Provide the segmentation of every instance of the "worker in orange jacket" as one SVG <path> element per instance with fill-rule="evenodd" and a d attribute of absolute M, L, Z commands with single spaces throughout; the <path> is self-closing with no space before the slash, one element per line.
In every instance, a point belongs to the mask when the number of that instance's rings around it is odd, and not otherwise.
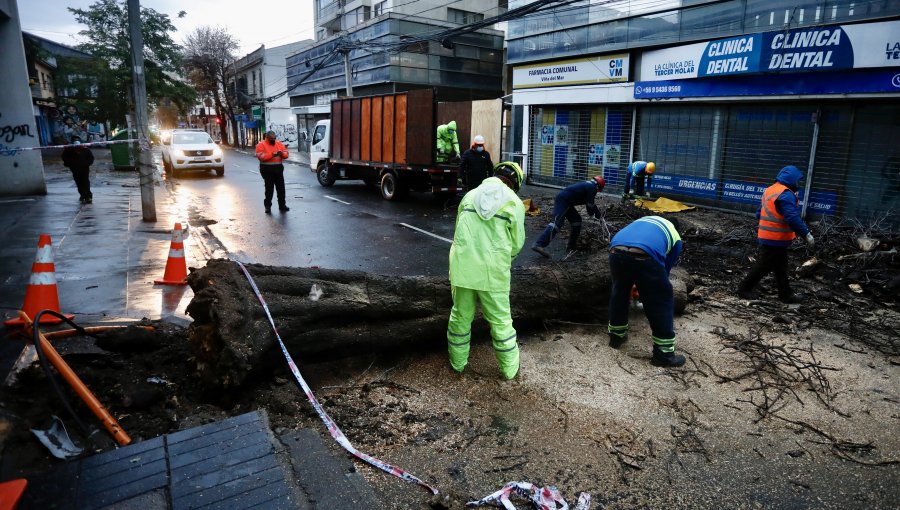
<path fill-rule="evenodd" d="M 256 147 L 256 156 L 260 162 L 260 173 L 264 180 L 265 190 L 264 208 L 266 214 L 271 214 L 273 191 L 277 190 L 279 210 L 285 212 L 290 211 L 286 204 L 283 160 L 288 157 L 288 152 L 284 144 L 277 140 L 275 131 L 268 131 L 264 140 L 258 143 Z"/>
<path fill-rule="evenodd" d="M 758 231 L 759 254 L 755 264 L 738 286 L 738 296 L 744 299 L 755 299 L 759 296 L 753 289 L 769 272 L 774 273 L 779 299 L 785 303 L 794 304 L 803 302 L 804 296 L 794 293 L 791 288 L 788 275 L 788 248 L 799 234 L 810 247 L 814 246 L 814 237 L 801 217 L 801 210 L 797 193 L 800 181 L 804 176 L 797 167 L 790 165 L 782 168 L 776 179 L 776 183 L 766 189 L 762 196 L 760 210 L 756 213 L 759 220 Z"/>

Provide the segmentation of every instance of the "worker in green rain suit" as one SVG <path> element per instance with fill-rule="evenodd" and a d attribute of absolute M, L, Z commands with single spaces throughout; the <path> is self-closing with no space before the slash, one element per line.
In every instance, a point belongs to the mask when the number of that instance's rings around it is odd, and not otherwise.
<path fill-rule="evenodd" d="M 457 133 L 457 126 L 455 121 L 451 121 L 446 124 L 439 125 L 437 129 L 437 157 L 436 162 L 441 163 L 447 163 L 451 158 L 451 154 L 454 154 L 458 159 L 461 153 Z"/>
<path fill-rule="evenodd" d="M 490 325 L 494 351 L 502 374 L 507 380 L 515 377 L 519 368 L 519 351 L 516 332 L 513 328 L 509 298 L 512 261 L 521 250 L 525 239 L 524 223 L 525 209 L 517 194 L 524 178 L 521 168 L 514 162 L 501 162 L 494 167 L 492 175 L 464 196 L 458 208 L 454 238 L 449 257 L 449 271 L 453 304 L 449 319 L 447 336 L 450 362 L 454 370 L 461 373 L 467 364 L 470 350 L 471 326 L 476 311 L 476 302 L 480 302 L 483 315 Z"/>

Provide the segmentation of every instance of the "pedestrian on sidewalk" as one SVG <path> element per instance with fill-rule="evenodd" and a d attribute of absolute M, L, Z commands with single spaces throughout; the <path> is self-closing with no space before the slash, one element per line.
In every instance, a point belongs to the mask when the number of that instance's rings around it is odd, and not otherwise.
<path fill-rule="evenodd" d="M 92 203 L 92 193 L 90 187 L 90 167 L 94 161 L 94 157 L 92 151 L 88 148 L 81 145 L 81 139 L 77 136 L 72 136 L 72 145 L 67 146 L 62 152 L 61 157 L 64 165 L 71 170 L 76 185 L 80 196 L 80 203 Z"/>
<path fill-rule="evenodd" d="M 814 237 L 800 215 L 799 200 L 797 194 L 799 182 L 804 176 L 797 167 L 791 165 L 783 168 L 776 177 L 776 182 L 764 191 L 761 201 L 761 208 L 757 211 L 758 225 L 758 256 L 754 265 L 738 287 L 739 298 L 755 300 L 758 296 L 753 289 L 761 279 L 771 272 L 774 273 L 779 298 L 782 302 L 792 304 L 801 303 L 804 299 L 803 295 L 794 294 L 790 286 L 788 274 L 788 248 L 799 233 L 804 239 L 809 247 L 814 247 Z"/>
<path fill-rule="evenodd" d="M 493 166 L 489 152 L 485 148 L 485 138 L 481 135 L 476 135 L 470 148 L 463 153 L 459 168 L 459 173 L 462 178 L 467 191 L 475 189 L 488 177 L 492 174 Z"/>
<path fill-rule="evenodd" d="M 635 196 L 645 196 L 645 179 L 647 190 L 646 197 L 649 197 L 649 189 L 652 183 L 652 177 L 655 172 L 656 165 L 652 162 L 634 161 L 628 168 L 626 175 L 625 187 L 622 199 L 631 198 Z M 634 188 L 634 194 L 631 194 L 632 185 Z"/>
<path fill-rule="evenodd" d="M 256 145 L 256 156 L 260 162 L 260 173 L 264 180 L 265 192 L 264 205 L 266 214 L 271 214 L 273 191 L 277 191 L 278 204 L 280 212 L 286 212 L 290 210 L 286 203 L 283 161 L 288 158 L 288 152 L 284 144 L 276 139 L 276 133 L 270 130 L 266 134 L 265 139 Z"/>
<path fill-rule="evenodd" d="M 600 217 L 600 213 L 595 203 L 595 196 L 605 188 L 605 179 L 601 176 L 595 176 L 591 180 L 577 183 L 570 185 L 558 193 L 554 200 L 554 206 L 552 219 L 541 235 L 532 245 L 532 250 L 549 259 L 550 255 L 545 249 L 568 219 L 571 225 L 571 231 L 568 242 L 566 257 L 570 256 L 577 248 L 577 240 L 580 234 L 582 222 L 582 217 L 574 207 L 581 205 L 585 205 L 589 216 Z"/>
<path fill-rule="evenodd" d="M 512 261 L 522 248 L 525 239 L 524 222 L 525 211 L 522 200 L 516 195 L 524 179 L 522 169 L 514 162 L 502 162 L 493 169 L 493 177 L 486 178 L 482 184 L 465 195 L 458 208 L 454 237 L 449 256 L 449 273 L 453 303 L 448 323 L 447 334 L 449 357 L 452 368 L 461 373 L 467 364 L 470 350 L 471 326 L 476 310 L 476 304 L 480 302 L 483 315 L 491 327 L 492 343 L 500 370 L 504 378 L 511 379 L 517 374 L 520 362 L 516 331 L 513 326 L 509 299 Z"/>
<path fill-rule="evenodd" d="M 669 273 L 678 262 L 683 246 L 678 230 L 678 221 L 674 217 L 670 220 L 657 216 L 646 216 L 633 222 L 618 232 L 611 241 L 609 259 L 612 284 L 609 306 L 609 317 L 608 330 L 610 347 L 618 349 L 628 340 L 629 307 L 633 288 L 637 289 L 642 301 L 644 312 L 650 324 L 653 343 L 651 364 L 664 367 L 679 367 L 685 364 L 685 357 L 675 354 L 674 309 L 674 299 L 673 288 L 669 280 Z"/>

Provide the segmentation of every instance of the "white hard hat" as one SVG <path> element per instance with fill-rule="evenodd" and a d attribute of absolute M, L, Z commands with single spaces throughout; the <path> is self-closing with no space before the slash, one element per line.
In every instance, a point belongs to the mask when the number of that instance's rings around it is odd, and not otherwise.
<path fill-rule="evenodd" d="M 484 144 L 485 142 L 485 138 L 481 135 L 476 135 L 473 140 L 473 143 L 478 144 Z"/>

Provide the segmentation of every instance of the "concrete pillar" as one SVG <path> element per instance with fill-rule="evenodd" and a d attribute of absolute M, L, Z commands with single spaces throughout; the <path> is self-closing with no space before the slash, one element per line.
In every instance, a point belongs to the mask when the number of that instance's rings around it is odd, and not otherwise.
<path fill-rule="evenodd" d="M 0 0 L 0 76 L 4 77 L 3 92 L 0 96 L 0 195 L 46 194 L 46 188 L 40 150 L 15 150 L 21 148 L 37 147 L 41 145 L 35 121 L 31 92 L 29 85 L 25 54 L 16 0 Z"/>

